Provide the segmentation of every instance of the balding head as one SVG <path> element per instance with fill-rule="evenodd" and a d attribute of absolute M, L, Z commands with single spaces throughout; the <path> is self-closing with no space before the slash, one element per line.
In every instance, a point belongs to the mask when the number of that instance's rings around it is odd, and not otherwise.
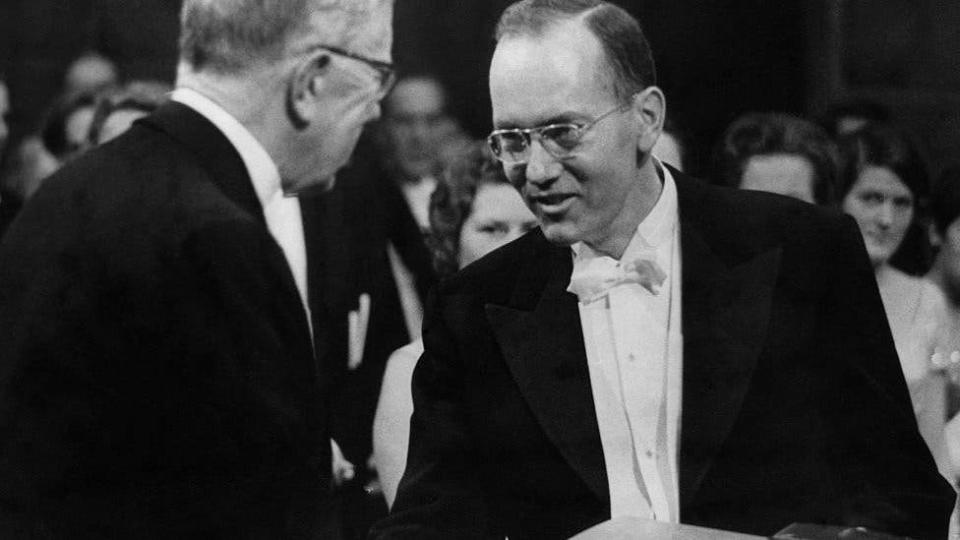
<path fill-rule="evenodd" d="M 302 44 L 324 44 L 363 52 L 381 49 L 384 42 L 391 43 L 390 20 L 382 21 L 371 15 L 385 12 L 376 8 L 389 0 L 184 0 L 181 15 L 181 29 L 180 50 L 181 60 L 194 71 L 209 71 L 223 75 L 241 73 L 262 65 L 269 65 L 297 52 Z"/>
<path fill-rule="evenodd" d="M 565 22 L 579 19 L 600 43 L 609 68 L 609 82 L 618 99 L 626 103 L 633 95 L 647 87 L 657 85 L 656 72 L 651 50 L 639 22 L 626 11 L 612 3 L 600 0 L 522 0 L 505 9 L 498 23 L 495 36 L 497 41 L 519 37 L 537 37 Z"/>

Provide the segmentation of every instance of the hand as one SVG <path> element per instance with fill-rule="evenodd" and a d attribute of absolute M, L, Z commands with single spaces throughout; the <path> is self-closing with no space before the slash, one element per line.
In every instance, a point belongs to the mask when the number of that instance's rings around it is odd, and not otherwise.
<path fill-rule="evenodd" d="M 338 444 L 332 439 L 330 440 L 332 455 L 331 463 L 332 481 L 334 487 L 338 487 L 353 479 L 355 475 L 355 469 L 353 464 L 345 458 Z"/>

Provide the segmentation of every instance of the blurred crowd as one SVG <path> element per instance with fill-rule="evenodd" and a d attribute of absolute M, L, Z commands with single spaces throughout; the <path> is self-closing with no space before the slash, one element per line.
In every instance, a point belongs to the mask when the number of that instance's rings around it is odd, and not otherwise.
<path fill-rule="evenodd" d="M 341 527 L 344 538 L 360 538 L 393 500 L 406 459 L 412 370 L 424 346 L 418 341 L 427 291 L 437 281 L 538 225 L 484 143 L 473 140 L 460 126 L 440 76 L 428 71 L 405 72 L 382 104 L 382 118 L 367 130 L 337 186 L 358 211 L 344 220 L 367 255 L 356 268 L 366 300 L 361 301 L 355 331 L 351 333 L 351 357 L 342 373 L 334 433 L 340 452 Z M 820 118 L 805 118 L 777 111 L 750 112 L 734 120 L 711 148 L 694 148 L 687 133 L 696 126 L 677 125 L 670 119 L 653 153 L 665 164 L 690 172 L 692 156 L 710 155 L 710 170 L 691 171 L 707 181 L 736 188 L 769 192 L 844 211 L 858 223 L 870 258 L 922 435 L 944 476 L 956 484 L 960 466 L 960 394 L 957 378 L 960 351 L 960 165 L 931 171 L 914 134 L 905 130 L 885 107 L 865 100 L 839 103 Z M 63 90 L 32 134 L 8 145 L 5 119 L 18 104 L 0 79 L 0 150 L 3 154 L 0 182 L 0 216 L 4 229 L 54 171 L 95 147 L 106 144 L 166 100 L 172 88 L 164 82 L 124 79 L 109 58 L 92 53 L 79 56 L 64 75 Z"/>

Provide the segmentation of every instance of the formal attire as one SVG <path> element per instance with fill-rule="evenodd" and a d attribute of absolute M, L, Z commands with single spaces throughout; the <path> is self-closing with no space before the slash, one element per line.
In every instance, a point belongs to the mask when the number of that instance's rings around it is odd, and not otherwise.
<path fill-rule="evenodd" d="M 389 358 L 385 368 L 373 426 L 373 454 L 384 497 L 388 505 L 392 505 L 396 497 L 396 492 L 406 464 L 409 439 L 409 423 L 413 408 L 412 397 L 410 391 L 412 377 L 417 361 L 423 352 L 423 342 L 419 339 L 396 350 Z"/>
<path fill-rule="evenodd" d="M 200 95 L 180 92 L 178 98 L 134 125 L 129 132 L 72 163 L 46 182 L 6 233 L 0 251 L 0 536 L 59 538 L 313 538 L 321 534 L 330 476 L 329 407 L 331 359 L 345 355 L 347 311 L 353 309 L 352 280 L 340 242 L 312 242 L 303 232 L 339 221 L 335 203 L 283 198 L 276 167 L 254 138 L 227 113 Z"/>
<path fill-rule="evenodd" d="M 626 315 L 599 314 L 601 325 L 583 324 L 586 305 L 568 290 L 579 252 L 549 243 L 538 229 L 494 252 L 442 283 L 428 302 L 424 326 L 425 351 L 414 373 L 409 455 L 392 514 L 373 531 L 373 538 L 565 538 L 611 517 L 615 500 L 644 499 L 646 517 L 767 536 L 793 522 L 857 525 L 922 538 L 944 537 L 954 498 L 919 435 L 875 281 L 856 224 L 834 212 L 773 195 L 709 187 L 674 171 L 677 201 L 676 236 L 653 232 L 655 251 L 678 249 L 678 258 L 658 258 L 658 269 L 650 265 L 639 285 L 658 299 Z M 644 317 L 660 323 L 654 332 L 634 326 L 645 341 L 662 340 L 637 373 L 621 372 L 622 392 L 639 383 L 638 373 L 656 373 L 661 384 L 644 386 L 663 397 L 652 401 L 635 392 L 618 403 L 643 407 L 658 420 L 638 419 L 634 412 L 602 413 L 595 396 L 595 375 L 649 346 L 631 342 L 630 327 Z M 611 489 L 609 456 L 618 456 L 617 470 L 632 466 L 632 484 Z M 652 453 L 646 466 L 637 454 Z M 612 344 L 617 350 L 593 354 Z"/>
<path fill-rule="evenodd" d="M 369 315 L 364 342 L 357 345 L 361 353 L 345 370 L 343 380 L 337 384 L 334 422 L 335 436 L 349 460 L 358 465 L 366 464 L 372 452 L 372 424 L 384 368 L 390 354 L 398 348 L 419 337 L 423 302 L 427 291 L 436 281 L 429 254 L 420 231 L 399 188 L 385 173 L 370 141 L 364 139 L 358 146 L 350 166 L 339 174 L 336 189 L 349 211 L 345 212 L 340 241 L 350 243 L 358 258 L 353 268 L 359 289 L 369 297 Z M 329 236 L 327 231 L 316 231 L 318 235 Z"/>
<path fill-rule="evenodd" d="M 905 379 L 908 387 L 920 432 L 932 453 L 943 476 L 951 482 L 955 481 L 956 475 L 947 445 L 945 430 L 947 417 L 947 394 L 948 374 L 934 363 L 934 354 L 949 356 L 953 349 L 950 340 L 949 317 L 946 298 L 936 285 L 925 279 L 908 275 L 886 264 L 877 271 L 879 289 Z"/>

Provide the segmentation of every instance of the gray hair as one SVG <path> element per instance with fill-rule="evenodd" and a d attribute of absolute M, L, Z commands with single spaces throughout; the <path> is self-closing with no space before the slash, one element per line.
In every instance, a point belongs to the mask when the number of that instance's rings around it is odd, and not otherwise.
<path fill-rule="evenodd" d="M 582 17 L 586 27 L 596 36 L 600 43 L 612 72 L 612 86 L 618 100 L 626 102 L 635 94 L 649 86 L 656 85 L 656 71 L 649 44 L 638 21 L 626 11 L 611 3 L 600 0 L 522 0 L 511 5 L 503 12 L 496 28 L 495 37 L 497 42 L 506 37 L 539 36 L 558 23 Z"/>
<path fill-rule="evenodd" d="M 220 73 L 236 73 L 261 62 L 277 61 L 285 56 L 290 39 L 308 28 L 313 12 L 320 10 L 331 12 L 331 17 L 348 17 L 355 14 L 357 10 L 350 6 L 351 0 L 184 0 L 181 16 L 180 59 L 196 70 L 208 70 Z M 369 2 L 356 2 L 365 6 Z"/>

